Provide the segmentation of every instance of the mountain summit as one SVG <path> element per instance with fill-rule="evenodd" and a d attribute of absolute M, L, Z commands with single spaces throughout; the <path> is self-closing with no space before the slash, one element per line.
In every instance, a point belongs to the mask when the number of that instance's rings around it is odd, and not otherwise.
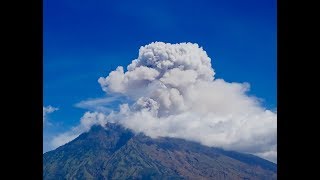
<path fill-rule="evenodd" d="M 277 179 L 277 165 L 273 163 L 256 156 L 204 146 L 198 143 L 175 138 L 161 138 L 153 139 L 143 134 L 136 134 L 129 130 L 117 124 L 112 123 L 108 123 L 105 128 L 101 126 L 93 126 L 90 131 L 82 134 L 72 141 L 52 151 L 48 152 L 43 155 L 43 177 L 45 180 L 72 179 L 174 179 Z"/>

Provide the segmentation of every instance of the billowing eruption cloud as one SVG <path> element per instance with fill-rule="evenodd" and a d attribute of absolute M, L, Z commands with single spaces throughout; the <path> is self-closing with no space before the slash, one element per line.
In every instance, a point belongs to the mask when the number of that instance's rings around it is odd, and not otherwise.
<path fill-rule="evenodd" d="M 221 79 L 214 79 L 215 73 L 211 65 L 211 60 L 203 49 L 196 44 L 188 43 L 172 44 L 159 42 L 155 42 L 140 48 L 138 58 L 133 60 L 131 64 L 127 66 L 127 72 L 120 66 L 109 74 L 106 78 L 101 77 L 98 81 L 104 91 L 110 94 L 120 94 L 128 97 L 134 101 L 134 104 L 122 104 L 119 112 L 109 114 L 109 118 L 120 123 L 129 128 L 137 132 L 142 132 L 154 138 L 164 136 L 182 138 L 189 140 L 196 141 L 208 146 L 215 146 L 227 149 L 256 154 L 262 156 L 266 154 L 270 160 L 276 161 L 276 133 L 277 117 L 276 113 L 265 109 L 260 105 L 257 99 L 246 94 L 249 89 L 249 83 L 229 83 Z M 269 157 L 271 153 L 274 157 Z"/>
<path fill-rule="evenodd" d="M 138 58 L 128 65 L 126 71 L 120 66 L 106 77 L 102 77 L 98 80 L 103 90 L 109 95 L 124 96 L 134 103 L 120 104 L 120 111 L 113 111 L 98 120 L 90 120 L 90 124 L 104 124 L 100 121 L 119 123 L 137 132 L 142 132 L 153 138 L 162 137 L 176 137 L 198 142 L 205 145 L 254 154 L 272 161 L 276 163 L 277 147 L 276 137 L 277 121 L 277 114 L 262 107 L 257 99 L 246 94 L 250 88 L 248 83 L 233 83 L 226 82 L 222 79 L 214 79 L 215 72 L 211 65 L 211 60 L 203 49 L 196 44 L 188 43 L 173 44 L 160 42 L 155 42 L 140 48 Z"/>

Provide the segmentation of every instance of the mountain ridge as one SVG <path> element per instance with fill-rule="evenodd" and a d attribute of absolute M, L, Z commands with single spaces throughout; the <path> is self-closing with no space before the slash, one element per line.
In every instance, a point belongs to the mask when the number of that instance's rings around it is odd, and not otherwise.
<path fill-rule="evenodd" d="M 90 131 L 82 134 L 72 141 L 64 145 L 59 147 L 55 150 L 44 153 L 43 158 L 43 178 L 46 179 L 200 179 L 277 179 L 277 165 L 271 162 L 249 154 L 245 154 L 233 151 L 226 151 L 222 149 L 204 146 L 198 143 L 176 138 L 172 138 L 164 137 L 153 139 L 143 134 L 136 134 L 120 125 L 112 123 L 108 123 L 104 129 L 102 126 L 93 126 Z"/>

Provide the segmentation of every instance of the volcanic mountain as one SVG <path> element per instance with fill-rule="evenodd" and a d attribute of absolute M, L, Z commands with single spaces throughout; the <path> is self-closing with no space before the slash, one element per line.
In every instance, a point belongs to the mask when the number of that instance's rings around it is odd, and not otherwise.
<path fill-rule="evenodd" d="M 277 165 L 273 163 L 253 155 L 240 153 L 232 151 L 226 151 L 219 148 L 209 147 L 193 142 L 175 138 L 168 138 L 164 137 L 153 139 L 143 134 L 136 134 L 132 131 L 114 123 L 108 123 L 106 127 L 98 126 L 94 126 L 87 132 L 82 134 L 72 141 L 50 152 L 46 152 L 43 156 L 43 179 L 48 180 L 71 179 L 159 179 L 265 179 L 277 179 Z"/>

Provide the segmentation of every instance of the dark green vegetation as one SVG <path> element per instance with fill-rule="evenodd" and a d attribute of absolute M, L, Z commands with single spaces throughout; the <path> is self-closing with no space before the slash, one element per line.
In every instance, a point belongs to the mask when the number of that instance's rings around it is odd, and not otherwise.
<path fill-rule="evenodd" d="M 43 175 L 44 179 L 52 180 L 67 179 L 162 179 L 247 179 L 277 179 L 276 175 L 277 171 L 276 164 L 252 155 L 223 150 L 218 148 L 211 148 L 192 142 L 174 138 L 164 138 L 152 139 L 142 134 L 136 135 L 129 130 L 118 125 L 109 123 L 105 129 L 100 126 L 93 126 L 89 132 L 84 133 L 74 140 L 52 151 L 48 152 L 43 155 Z"/>

